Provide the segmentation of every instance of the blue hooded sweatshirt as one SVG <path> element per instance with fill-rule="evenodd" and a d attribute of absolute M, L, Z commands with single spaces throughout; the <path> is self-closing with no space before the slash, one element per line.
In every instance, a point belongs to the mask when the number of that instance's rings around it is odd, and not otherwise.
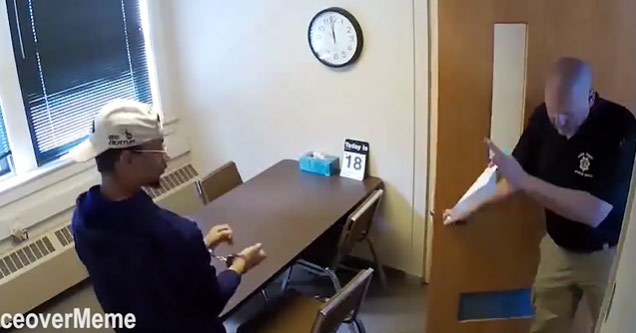
<path fill-rule="evenodd" d="M 195 223 L 157 206 L 145 192 L 141 191 L 129 199 L 115 202 L 104 197 L 98 185 L 78 197 L 72 223 L 76 251 L 89 273 L 97 297 L 105 313 L 135 314 L 136 320 L 135 332 L 225 332 L 219 314 L 240 283 L 240 275 L 228 269 L 217 276 L 214 267 L 210 265 L 210 255 L 205 246 L 202 233 Z"/>

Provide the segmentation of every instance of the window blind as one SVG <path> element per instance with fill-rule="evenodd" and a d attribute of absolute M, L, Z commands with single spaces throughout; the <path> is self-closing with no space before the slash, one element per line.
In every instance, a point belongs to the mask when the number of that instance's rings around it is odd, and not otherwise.
<path fill-rule="evenodd" d="M 11 156 L 11 152 L 9 144 L 7 137 L 5 125 L 2 110 L 0 107 L 0 176 L 4 175 L 11 172 L 11 166 L 10 160 Z"/>
<path fill-rule="evenodd" d="M 28 121 L 37 161 L 40 165 L 60 157 L 90 134 L 94 116 L 105 103 L 118 98 L 132 99 L 146 103 L 152 102 L 139 0 L 7 0 L 15 57 Z"/>

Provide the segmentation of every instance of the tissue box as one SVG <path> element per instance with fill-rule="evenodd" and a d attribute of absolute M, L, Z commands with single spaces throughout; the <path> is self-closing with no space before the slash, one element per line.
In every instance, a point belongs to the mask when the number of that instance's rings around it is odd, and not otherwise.
<path fill-rule="evenodd" d="M 333 156 L 312 152 L 308 152 L 300 157 L 299 162 L 299 167 L 301 171 L 303 171 L 318 174 L 325 176 L 330 176 L 337 173 L 338 168 L 339 164 L 339 157 Z"/>

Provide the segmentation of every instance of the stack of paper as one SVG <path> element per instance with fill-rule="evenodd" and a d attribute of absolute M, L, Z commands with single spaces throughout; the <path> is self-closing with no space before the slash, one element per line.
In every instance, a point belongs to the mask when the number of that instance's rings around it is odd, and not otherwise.
<path fill-rule="evenodd" d="M 453 208 L 452 211 L 454 216 L 461 216 L 467 212 L 473 211 L 478 205 L 484 201 L 484 198 L 494 195 L 496 188 L 497 179 L 496 174 L 497 166 L 492 166 L 485 169 L 484 171 L 461 198 Z"/>

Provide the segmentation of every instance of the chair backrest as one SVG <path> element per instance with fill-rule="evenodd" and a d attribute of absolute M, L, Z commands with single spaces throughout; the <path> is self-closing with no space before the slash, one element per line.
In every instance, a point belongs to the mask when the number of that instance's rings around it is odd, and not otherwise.
<path fill-rule="evenodd" d="M 383 195 L 383 189 L 378 189 L 371 193 L 349 216 L 343 228 L 338 245 L 339 251 L 339 255 L 343 256 L 349 254 L 357 242 L 366 237 L 375 216 Z"/>
<path fill-rule="evenodd" d="M 189 215 L 198 212 L 205 205 L 199 194 L 197 183 L 191 183 L 173 193 L 168 194 L 157 202 L 157 205 L 180 215 Z"/>
<path fill-rule="evenodd" d="M 206 204 L 214 200 L 243 183 L 243 181 L 238 171 L 236 164 L 232 161 L 231 161 L 212 172 L 201 180 L 200 185 L 200 190 L 203 200 Z"/>
<path fill-rule="evenodd" d="M 348 319 L 355 319 L 364 300 L 373 274 L 373 269 L 369 268 L 361 271 L 343 288 L 326 303 L 318 313 L 316 318 L 312 327 L 312 333 L 331 333 L 336 331 L 342 323 Z"/>

